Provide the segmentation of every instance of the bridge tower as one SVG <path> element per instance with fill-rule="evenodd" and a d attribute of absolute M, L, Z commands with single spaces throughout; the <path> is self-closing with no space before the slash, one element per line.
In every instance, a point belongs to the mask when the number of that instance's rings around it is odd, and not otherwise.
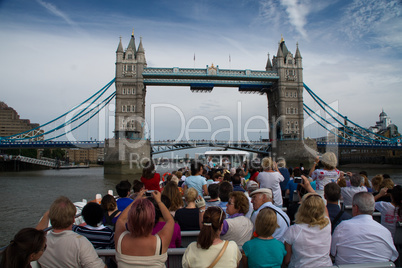
<path fill-rule="evenodd" d="M 267 93 L 268 102 L 269 132 L 270 139 L 272 142 L 272 152 L 274 157 L 283 157 L 290 161 L 299 163 L 306 160 L 309 156 L 305 148 L 305 142 L 303 139 L 303 127 L 304 123 L 303 108 L 303 75 L 302 58 L 297 43 L 296 48 L 296 52 L 294 56 L 288 49 L 282 36 L 278 46 L 277 55 L 272 58 L 272 65 L 268 55 L 268 60 L 266 66 L 266 71 L 277 71 L 279 79 Z M 307 145 L 314 148 L 314 143 Z"/>
<path fill-rule="evenodd" d="M 121 38 L 116 52 L 116 72 L 115 83 L 116 89 L 114 138 L 106 141 L 105 146 L 105 173 L 113 174 L 126 175 L 141 174 L 142 170 L 141 163 L 145 163 L 150 157 L 151 148 L 149 141 L 145 139 L 144 133 L 145 117 L 145 103 L 146 89 L 143 82 L 143 78 L 142 74 L 147 65 L 143 46 L 141 38 L 137 49 L 133 30 L 130 41 L 126 50 L 123 49 Z"/>

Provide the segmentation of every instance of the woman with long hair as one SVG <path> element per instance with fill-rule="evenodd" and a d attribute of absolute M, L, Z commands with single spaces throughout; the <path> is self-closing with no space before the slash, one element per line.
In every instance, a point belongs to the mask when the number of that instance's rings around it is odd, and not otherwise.
<path fill-rule="evenodd" d="M 391 202 L 380 201 L 375 203 L 375 209 L 381 213 L 381 224 L 388 229 L 391 233 L 394 238 L 395 235 L 397 222 L 402 221 L 402 208 L 401 210 L 402 202 L 402 188 L 399 184 L 390 189 L 386 188 L 382 188 L 379 193 L 375 197 L 375 201 L 389 193 L 391 196 Z"/>
<path fill-rule="evenodd" d="M 46 236 L 44 231 L 33 228 L 24 228 L 19 231 L 14 237 L 14 238 L 7 247 L 2 253 L 1 266 L 3 268 L 31 268 L 30 262 L 38 260 L 46 249 Z"/>
<path fill-rule="evenodd" d="M 100 204 L 103 210 L 104 214 L 103 220 L 103 224 L 113 230 L 115 229 L 115 225 L 119 216 L 120 216 L 121 211 L 118 210 L 117 205 L 115 198 L 111 195 L 107 194 L 102 199 Z"/>
<path fill-rule="evenodd" d="M 167 183 L 162 192 L 162 195 L 164 195 L 168 197 L 170 201 L 170 205 L 169 210 L 171 213 L 174 218 L 174 216 L 176 211 L 181 208 L 183 207 L 183 201 L 182 196 L 176 183 L 172 181 L 171 181 Z"/>
<path fill-rule="evenodd" d="M 329 255 L 331 243 L 331 226 L 330 222 L 324 201 L 321 196 L 315 193 L 309 193 L 303 196 L 301 204 L 295 216 L 295 224 L 289 227 L 284 236 L 285 248 L 287 253 L 284 259 L 284 263 L 285 265 L 289 264 L 288 268 L 295 267 L 313 267 L 332 266 L 332 262 Z"/>
<path fill-rule="evenodd" d="M 220 239 L 220 234 L 222 230 L 224 220 L 226 216 L 222 208 L 218 207 L 209 207 L 204 213 L 202 223 L 201 221 L 202 227 L 198 236 L 197 242 L 192 242 L 187 248 L 182 259 L 182 266 L 185 268 L 190 267 L 195 268 L 216 267 L 214 268 L 225 267 L 237 267 L 242 255 L 237 245 L 234 241 L 224 241 Z M 200 212 L 203 214 L 204 210 Z"/>
<path fill-rule="evenodd" d="M 161 192 L 160 183 L 160 174 L 155 172 L 155 166 L 152 160 L 146 163 L 145 163 L 142 174 L 140 181 L 144 184 L 146 190 L 155 190 Z"/>
<path fill-rule="evenodd" d="M 151 235 L 155 224 L 155 210 L 154 206 L 150 200 L 143 198 L 144 190 L 142 190 L 139 196 L 121 214 L 116 224 L 115 236 L 116 254 L 116 259 L 118 263 L 118 267 L 122 268 L 138 266 L 142 267 L 146 266 L 155 267 L 165 267 L 165 263 L 167 259 L 167 250 L 171 241 L 174 228 L 174 222 L 173 218 L 166 207 L 161 200 L 161 194 L 157 191 L 152 192 L 152 195 L 158 205 L 163 217 L 165 224 L 161 230 L 156 235 Z"/>
<path fill-rule="evenodd" d="M 163 217 L 158 205 L 157 206 L 156 200 L 151 197 L 147 198 L 154 204 L 155 208 L 155 225 L 153 229 L 152 234 L 154 235 L 160 231 L 164 226 L 166 223 Z M 174 229 L 171 241 L 169 248 L 180 248 L 181 246 L 181 231 L 180 227 L 176 222 L 174 225 Z M 170 207 L 170 202 L 169 198 L 165 195 L 161 195 L 161 200 L 165 205 L 166 207 Z"/>

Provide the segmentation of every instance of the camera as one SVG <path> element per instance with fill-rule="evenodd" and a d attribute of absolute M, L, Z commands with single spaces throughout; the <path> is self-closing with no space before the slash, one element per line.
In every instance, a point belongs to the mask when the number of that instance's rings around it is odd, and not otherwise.
<path fill-rule="evenodd" d="M 293 183 L 302 183 L 303 181 L 304 180 L 300 177 L 295 177 L 293 181 L 295 182 Z"/>
<path fill-rule="evenodd" d="M 153 190 L 149 190 L 145 192 L 146 197 L 151 197 L 152 195 Z"/>

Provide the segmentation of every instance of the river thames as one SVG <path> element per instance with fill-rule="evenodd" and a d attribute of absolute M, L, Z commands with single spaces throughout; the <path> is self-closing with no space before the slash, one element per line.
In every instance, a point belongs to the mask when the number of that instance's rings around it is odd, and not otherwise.
<path fill-rule="evenodd" d="M 3 219 L 0 229 L 0 246 L 5 246 L 19 230 L 25 227 L 35 227 L 38 222 L 45 211 L 48 210 L 52 202 L 61 195 L 67 196 L 74 202 L 84 199 L 91 200 L 95 199 L 97 193 L 104 195 L 111 189 L 116 196 L 115 185 L 122 179 L 120 177 L 104 175 L 102 166 L 95 168 L 89 168 L 58 170 L 53 169 L 49 170 L 17 172 L 4 172 L 0 173 L 0 196 L 1 204 L 0 213 Z M 375 174 L 380 174 L 388 173 L 396 184 L 402 184 L 402 169 L 392 168 L 352 168 L 340 167 L 340 170 L 356 172 L 363 170 L 367 170 L 370 180 Z M 157 171 L 162 174 L 166 171 L 167 167 L 157 167 Z M 135 178 L 127 177 L 131 183 Z"/>

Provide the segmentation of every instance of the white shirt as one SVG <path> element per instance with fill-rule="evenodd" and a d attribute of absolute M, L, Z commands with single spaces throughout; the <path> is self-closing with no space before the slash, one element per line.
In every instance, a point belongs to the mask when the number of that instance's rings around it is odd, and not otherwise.
<path fill-rule="evenodd" d="M 255 222 L 259 211 L 266 207 L 270 207 L 277 211 L 277 216 L 277 222 L 279 226 L 275 231 L 272 236 L 276 239 L 282 242 L 283 242 L 283 236 L 288 228 L 290 224 L 290 220 L 288 216 L 282 209 L 277 207 L 270 202 L 266 202 L 257 210 L 253 212 L 250 219 L 253 223 L 255 231 Z M 278 215 L 278 214 L 282 214 L 280 215 Z"/>
<path fill-rule="evenodd" d="M 292 246 L 292 253 L 290 262 L 288 268 L 297 267 L 321 267 L 332 266 L 332 262 L 329 255 L 331 244 L 331 226 L 330 221 L 328 218 L 329 223 L 322 229 L 318 226 L 309 227 L 308 224 L 294 224 L 288 228 L 284 236 L 284 241 Z"/>
<path fill-rule="evenodd" d="M 268 188 L 272 189 L 273 194 L 273 198 L 275 205 L 281 207 L 283 202 L 282 197 L 282 192 L 280 186 L 280 182 L 284 181 L 284 179 L 283 175 L 279 172 L 265 172 L 265 171 L 259 173 L 256 179 L 259 183 L 260 184 L 260 188 Z"/>
<path fill-rule="evenodd" d="M 72 231 L 67 230 L 59 233 L 56 233 L 52 231 L 48 232 L 47 236 L 47 248 L 38 261 L 42 268 L 47 268 L 81 267 L 92 268 L 103 268 L 106 266 L 98 256 L 92 244 L 87 238 Z"/>
<path fill-rule="evenodd" d="M 390 231 L 374 220 L 371 215 L 363 214 L 355 216 L 351 219 L 342 221 L 336 228 L 332 236 L 331 251 L 331 255 L 335 257 L 335 265 L 346 264 L 356 264 L 381 262 L 394 261 L 398 258 L 398 253 L 394 245 Z"/>
<path fill-rule="evenodd" d="M 329 183 L 332 182 L 336 182 L 340 175 L 340 171 L 336 169 L 332 170 L 330 170 L 318 169 L 314 171 L 311 176 L 313 180 L 316 180 L 316 189 L 319 190 L 324 190 L 324 186 Z"/>
<path fill-rule="evenodd" d="M 367 188 L 364 186 L 354 187 L 356 186 L 351 186 L 347 187 L 341 187 L 341 194 L 343 198 L 343 204 L 349 206 L 351 206 L 352 205 L 353 197 L 356 193 L 361 192 L 367 192 Z"/>
<path fill-rule="evenodd" d="M 381 224 L 385 227 L 391 232 L 392 236 L 393 237 L 394 237 L 396 230 L 396 225 L 398 221 L 402 221 L 402 219 L 398 214 L 398 208 L 397 208 L 389 202 L 386 202 L 380 201 L 375 203 L 375 209 L 381 212 Z"/>

